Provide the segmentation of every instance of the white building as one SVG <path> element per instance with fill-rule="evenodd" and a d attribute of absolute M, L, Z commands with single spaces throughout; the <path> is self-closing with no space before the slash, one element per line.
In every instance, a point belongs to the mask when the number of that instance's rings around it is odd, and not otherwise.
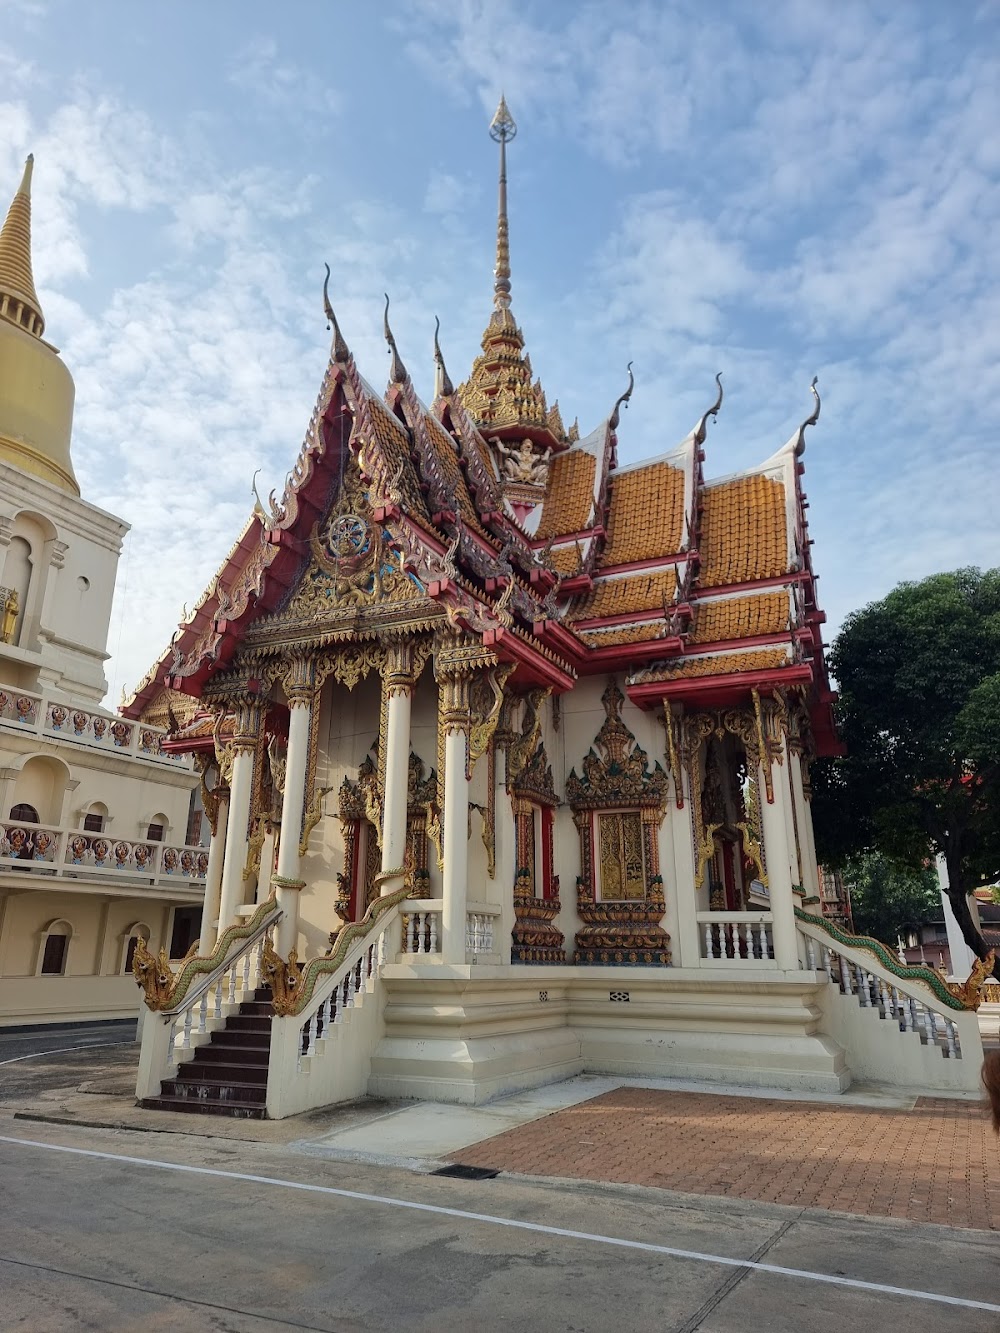
<path fill-rule="evenodd" d="M 162 728 L 128 721 L 100 706 L 106 691 L 107 642 L 118 560 L 128 524 L 81 498 L 70 455 L 74 381 L 55 348 L 43 338 L 44 320 L 31 274 L 30 193 L 31 157 L 0 234 L 0 819 L 0 1025 L 132 1015 L 138 998 L 130 967 L 137 937 L 183 955 L 197 936 L 207 856 L 200 846 L 199 818 L 189 821 L 196 778 L 189 759 L 169 756 L 161 747 Z"/>

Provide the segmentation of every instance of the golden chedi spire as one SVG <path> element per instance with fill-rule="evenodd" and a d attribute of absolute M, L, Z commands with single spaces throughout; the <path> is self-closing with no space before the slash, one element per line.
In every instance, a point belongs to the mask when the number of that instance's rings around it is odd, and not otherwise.
<path fill-rule="evenodd" d="M 33 280 L 31 246 L 31 185 L 33 157 L 28 155 L 20 184 L 0 230 L 0 462 L 9 463 L 50 483 L 79 495 L 70 455 L 70 440 L 75 392 L 73 380 L 54 348 L 43 339 L 44 320 Z"/>
<path fill-rule="evenodd" d="M 39 337 L 44 330 L 44 320 L 34 285 L 31 258 L 31 212 L 30 189 L 34 155 L 29 154 L 26 160 L 21 182 L 12 202 L 0 233 L 0 316 Z"/>
<path fill-rule="evenodd" d="M 530 360 L 524 353 L 524 339 L 511 311 L 511 270 L 508 219 L 506 146 L 517 134 L 516 124 L 502 95 L 488 131 L 500 149 L 496 260 L 494 272 L 493 312 L 482 339 L 482 354 L 476 358 L 469 379 L 458 390 L 467 410 L 482 430 L 501 439 L 531 439 L 542 448 L 565 448 L 567 441 L 557 404 L 550 409 L 539 381 L 532 381 Z"/>

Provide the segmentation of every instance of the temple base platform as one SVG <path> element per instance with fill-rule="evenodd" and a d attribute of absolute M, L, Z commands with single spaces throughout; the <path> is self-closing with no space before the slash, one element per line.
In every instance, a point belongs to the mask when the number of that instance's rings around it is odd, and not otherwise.
<path fill-rule="evenodd" d="M 602 966 L 461 966 L 388 964 L 382 973 L 385 986 L 384 1033 L 372 1056 L 368 1093 L 377 1097 L 404 1097 L 473 1105 L 584 1073 L 692 1079 L 714 1083 L 833 1094 L 844 1092 L 851 1082 L 844 1050 L 821 1031 L 821 980 L 814 972 L 745 972 Z"/>

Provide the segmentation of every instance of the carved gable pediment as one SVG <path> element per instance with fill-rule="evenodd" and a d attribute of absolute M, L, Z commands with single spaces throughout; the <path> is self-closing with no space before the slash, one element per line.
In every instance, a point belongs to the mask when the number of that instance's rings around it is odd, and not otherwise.
<path fill-rule="evenodd" d="M 571 807 L 583 809 L 617 805 L 636 806 L 650 805 L 663 807 L 666 801 L 667 775 L 657 761 L 650 770 L 647 756 L 621 718 L 621 708 L 625 697 L 612 679 L 601 697 L 606 717 L 582 765 L 582 776 L 571 770 L 566 785 L 567 799 Z"/>

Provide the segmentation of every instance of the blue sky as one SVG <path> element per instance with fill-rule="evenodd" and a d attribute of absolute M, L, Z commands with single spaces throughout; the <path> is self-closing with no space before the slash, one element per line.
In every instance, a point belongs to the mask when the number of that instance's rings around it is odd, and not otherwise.
<path fill-rule="evenodd" d="M 241 0 L 145 5 L 119 0 L 0 0 L 0 197 L 12 195 L 25 153 L 35 151 L 35 270 L 48 328 L 77 380 L 74 462 L 86 497 L 132 522 L 112 627 L 111 699 L 136 682 L 220 563 L 251 506 L 250 479 L 259 467 L 261 492 L 280 486 L 304 434 L 329 348 L 320 295 L 325 260 L 340 321 L 366 378 L 381 384 L 388 365 L 380 330 L 382 290 L 391 292 L 396 339 L 421 393 L 431 396 L 433 315 L 453 379 L 465 377 L 490 309 L 497 157 L 485 130 L 502 87 L 520 128 L 509 156 L 514 309 L 546 391 L 585 432 L 605 417 L 634 359 L 638 386 L 619 433 L 622 462 L 671 449 L 714 397 L 713 373 L 723 370 L 727 401 L 708 441 L 707 475 L 721 476 L 769 457 L 810 410 L 809 379 L 818 373 L 824 408 L 805 453 L 814 556 L 832 634 L 846 613 L 906 579 L 965 564 L 999 564 L 997 454 L 1000 420 L 1000 4 L 797 0 L 601 0 L 382 0 L 378 3 Z"/>

